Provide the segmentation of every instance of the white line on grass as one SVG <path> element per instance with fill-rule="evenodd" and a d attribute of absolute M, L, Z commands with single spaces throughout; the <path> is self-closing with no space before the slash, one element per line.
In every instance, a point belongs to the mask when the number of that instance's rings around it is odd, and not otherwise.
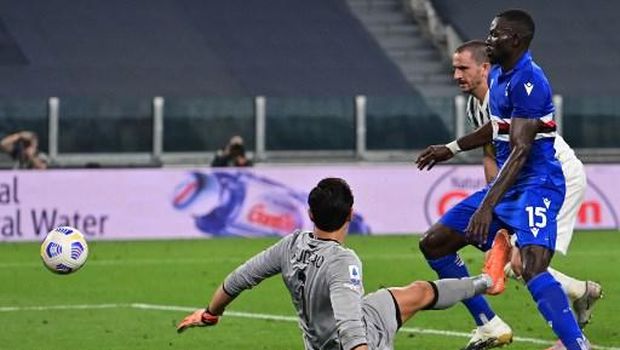
<path fill-rule="evenodd" d="M 121 265 L 125 266 L 164 265 L 198 265 L 202 264 L 207 265 L 214 262 L 225 262 L 238 263 L 246 260 L 249 256 L 228 256 L 224 257 L 215 257 L 199 259 L 178 258 L 158 259 L 136 259 L 100 260 L 92 259 L 88 261 L 87 266 L 117 266 Z M 410 253 L 388 254 L 366 254 L 363 256 L 364 260 L 388 260 L 392 261 L 397 260 L 405 260 L 416 259 L 422 254 L 418 252 Z M 22 262 L 6 262 L 0 263 L 0 269 L 28 268 L 42 266 L 41 261 L 24 261 Z M 575 255 L 586 256 L 600 256 L 615 254 L 615 251 L 607 252 L 572 252 L 571 256 Z M 462 258 L 479 257 L 479 253 L 471 252 L 460 255 Z"/>
<path fill-rule="evenodd" d="M 0 312 L 25 311 L 33 311 L 56 310 L 63 310 L 86 309 L 101 309 L 116 308 L 131 307 L 131 304 L 78 304 L 76 305 L 59 305 L 37 306 L 10 306 L 0 307 Z"/>
<path fill-rule="evenodd" d="M 109 266 L 113 267 L 122 265 L 123 266 L 168 265 L 202 265 L 207 266 L 214 262 L 221 262 L 240 263 L 247 259 L 247 257 L 217 257 L 219 258 L 197 259 L 188 259 L 184 258 L 174 259 L 149 259 L 127 260 L 123 259 L 115 260 L 91 260 L 87 262 L 86 266 L 90 266 L 105 267 Z M 0 269 L 28 268 L 41 267 L 42 263 L 39 261 L 29 261 L 25 262 L 10 262 L 0 263 Z M 384 255 L 375 255 L 365 256 L 365 260 L 406 260 L 415 258 L 414 254 L 396 254 L 392 255 L 386 254 Z"/>
<path fill-rule="evenodd" d="M 91 309 L 129 308 L 145 310 L 178 311 L 189 312 L 194 311 L 197 307 L 191 307 L 168 305 L 159 305 L 140 303 L 131 303 L 125 304 L 120 303 L 116 304 L 96 304 L 60 305 L 38 306 L 10 306 L 0 307 L 0 312 L 32 311 L 51 310 Z M 288 316 L 268 314 L 227 311 L 226 317 L 234 317 L 291 322 L 297 322 L 297 318 L 292 316 Z M 469 333 L 445 330 L 432 329 L 413 327 L 402 327 L 399 332 L 446 336 L 467 338 L 472 335 Z M 514 337 L 515 342 L 529 343 L 543 345 L 549 345 L 553 343 L 549 341 L 535 338 L 518 337 Z M 612 346 L 603 346 L 593 345 L 592 349 L 609 350 L 620 350 L 620 347 Z"/>
<path fill-rule="evenodd" d="M 86 266 L 116 266 L 123 265 L 127 266 L 136 265 L 140 266 L 145 265 L 187 265 L 204 264 L 206 265 L 215 261 L 221 262 L 224 261 L 228 261 L 236 263 L 244 259 L 233 259 L 229 258 L 215 259 L 185 259 L 181 258 L 179 259 L 151 259 L 129 260 L 91 260 L 86 263 Z M 28 262 L 9 262 L 0 264 L 0 268 L 9 268 L 32 267 L 41 267 L 42 263 L 39 261 L 30 261 Z"/>
<path fill-rule="evenodd" d="M 298 321 L 297 317 L 267 314 L 227 311 L 225 316 L 232 317 L 236 317 L 277 321 L 296 322 Z M 415 327 L 403 327 L 398 331 L 408 333 L 427 334 L 444 336 L 461 337 L 467 338 L 471 337 L 471 333 L 460 332 L 444 330 L 430 329 Z M 172 311 L 181 311 L 190 312 L 195 310 L 197 308 L 166 305 L 159 305 L 135 303 L 130 307 L 141 309 Z M 544 345 L 554 344 L 551 341 L 533 338 L 521 337 L 514 337 L 514 341 Z M 593 349 L 610 350 L 620 350 L 618 347 L 609 347 L 592 345 Z"/>

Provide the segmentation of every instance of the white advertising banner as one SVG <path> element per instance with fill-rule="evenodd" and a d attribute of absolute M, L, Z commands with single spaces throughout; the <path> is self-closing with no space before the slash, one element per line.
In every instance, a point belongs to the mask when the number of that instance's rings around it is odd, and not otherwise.
<path fill-rule="evenodd" d="M 312 225 L 308 218 L 306 201 L 309 190 L 323 177 L 342 177 L 348 181 L 354 192 L 356 214 L 350 227 L 354 234 L 389 234 L 422 233 L 455 203 L 485 185 L 481 166 L 438 166 L 429 171 L 420 172 L 412 165 L 361 165 L 341 166 L 321 165 L 317 166 L 275 166 L 244 169 L 98 169 L 31 171 L 0 171 L 0 242 L 41 240 L 46 232 L 59 225 L 69 225 L 79 229 L 90 239 L 141 239 L 284 235 L 297 228 L 311 229 Z M 614 188 L 620 176 L 620 165 L 587 165 L 588 189 L 577 219 L 577 229 L 619 229 L 620 191 Z"/>

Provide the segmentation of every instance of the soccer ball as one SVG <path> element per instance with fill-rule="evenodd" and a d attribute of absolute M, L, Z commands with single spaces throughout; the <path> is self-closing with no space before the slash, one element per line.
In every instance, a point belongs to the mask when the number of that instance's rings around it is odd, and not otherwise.
<path fill-rule="evenodd" d="M 48 233 L 40 248 L 40 253 L 43 263 L 50 271 L 60 274 L 68 274 L 76 271 L 84 265 L 88 255 L 88 246 L 82 233 L 78 230 L 72 227 L 66 226 L 61 226 L 54 229 Z"/>

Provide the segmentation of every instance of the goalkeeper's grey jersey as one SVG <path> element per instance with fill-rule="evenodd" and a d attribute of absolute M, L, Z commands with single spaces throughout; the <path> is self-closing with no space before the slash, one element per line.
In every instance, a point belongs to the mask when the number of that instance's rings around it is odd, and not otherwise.
<path fill-rule="evenodd" d="M 234 296 L 256 285 L 266 278 L 281 273 L 285 284 L 289 291 L 299 319 L 299 324 L 303 332 L 303 338 L 306 349 L 351 349 L 360 344 L 367 343 L 365 327 L 362 320 L 362 299 L 364 292 L 362 282 L 362 268 L 361 263 L 355 252 L 342 246 L 336 241 L 316 239 L 311 232 L 296 231 L 241 265 L 226 278 L 223 288 L 229 295 Z"/>

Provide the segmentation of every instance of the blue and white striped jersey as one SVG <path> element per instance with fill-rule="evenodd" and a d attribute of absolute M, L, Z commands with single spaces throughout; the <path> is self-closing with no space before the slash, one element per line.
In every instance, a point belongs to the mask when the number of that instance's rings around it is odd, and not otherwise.
<path fill-rule="evenodd" d="M 555 185 L 564 185 L 564 178 L 560 164 L 555 155 L 554 143 L 556 135 L 556 124 L 554 120 L 554 106 L 552 100 L 552 91 L 549 83 L 541 68 L 533 62 L 530 52 L 526 52 L 519 60 L 513 69 L 505 73 L 499 65 L 493 66 L 489 74 L 489 104 L 490 116 L 493 127 L 493 137 L 498 167 L 502 167 L 510 154 L 511 150 L 509 136 L 511 122 L 513 118 L 541 119 L 543 125 L 536 135 L 529 156 L 518 177 L 515 185 L 530 184 L 541 184 L 549 180 Z"/>
<path fill-rule="evenodd" d="M 477 129 L 490 121 L 490 114 L 488 101 L 490 100 L 488 90 L 482 103 L 474 96 L 470 94 L 466 104 L 466 113 L 467 121 L 473 129 Z M 566 142 L 561 135 L 557 134 L 555 137 L 554 149 L 555 147 L 556 158 L 563 164 L 574 161 L 580 162 L 574 151 Z"/>

